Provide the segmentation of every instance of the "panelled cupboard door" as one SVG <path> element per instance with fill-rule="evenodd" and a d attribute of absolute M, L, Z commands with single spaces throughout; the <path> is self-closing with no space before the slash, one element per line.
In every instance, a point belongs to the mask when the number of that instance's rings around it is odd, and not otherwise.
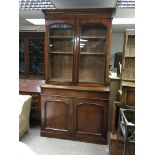
<path fill-rule="evenodd" d="M 105 138 L 106 140 L 106 132 L 108 132 L 103 130 L 108 128 L 106 127 L 107 119 L 106 114 L 107 106 L 104 102 L 104 100 L 94 99 L 75 99 L 74 108 L 74 128 L 75 136 L 80 138 L 81 137 L 96 138 Z"/>
<path fill-rule="evenodd" d="M 41 112 L 42 118 L 42 127 L 41 125 L 42 131 L 48 131 L 62 135 L 70 135 L 72 130 L 72 100 L 69 99 L 64 97 L 51 96 L 47 95 L 42 95 L 41 99 L 42 99 L 41 105 L 42 107 L 42 114 Z"/>
<path fill-rule="evenodd" d="M 73 61 L 74 57 L 75 37 L 75 28 L 76 28 L 75 24 L 75 20 L 69 19 L 63 20 L 59 19 L 59 20 L 50 21 L 46 22 L 48 23 L 47 28 L 48 26 L 48 34 L 46 34 L 46 38 L 48 38 L 48 41 L 45 42 L 48 43 L 46 47 L 49 47 L 45 50 L 46 54 L 46 62 L 47 67 L 46 74 L 46 79 L 47 79 L 52 82 L 72 82 L 73 78 Z"/>

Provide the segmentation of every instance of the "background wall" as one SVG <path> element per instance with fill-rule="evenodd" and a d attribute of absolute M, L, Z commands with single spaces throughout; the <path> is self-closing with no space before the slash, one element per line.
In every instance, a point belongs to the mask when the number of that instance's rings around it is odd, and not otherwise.
<path fill-rule="evenodd" d="M 116 70 L 114 70 L 114 65 L 115 53 L 119 52 L 123 52 L 124 37 L 124 33 L 122 32 L 113 32 L 111 38 L 111 47 L 110 60 L 111 70 L 115 71 L 116 73 Z M 117 100 L 116 99 L 117 93 L 118 88 L 119 90 L 120 84 L 120 80 L 117 78 L 110 78 L 110 91 L 109 104 L 109 108 L 108 125 L 109 131 L 111 131 L 112 115 L 112 105 L 113 101 Z"/>
<path fill-rule="evenodd" d="M 112 71 L 114 67 L 114 63 L 115 53 L 119 52 L 123 52 L 123 48 L 124 38 L 124 33 L 122 32 L 113 32 L 111 38 L 111 46 L 110 61 L 110 65 L 112 65 L 111 67 Z"/>

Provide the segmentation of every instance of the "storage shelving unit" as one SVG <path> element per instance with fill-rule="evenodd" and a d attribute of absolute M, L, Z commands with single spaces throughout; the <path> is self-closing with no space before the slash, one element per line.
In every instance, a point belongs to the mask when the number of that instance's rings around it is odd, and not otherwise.
<path fill-rule="evenodd" d="M 127 104 L 133 106 L 134 106 L 135 102 L 135 31 L 133 30 L 127 30 L 123 33 L 125 34 L 124 45 L 123 60 L 122 64 L 121 81 L 121 86 L 119 92 L 120 96 L 120 100 L 121 100 L 123 104 Z"/>
<path fill-rule="evenodd" d="M 89 142 L 107 144 L 108 117 L 109 91 L 109 69 L 110 47 L 111 28 L 112 20 L 115 10 L 115 8 L 107 8 L 105 9 L 68 9 L 44 10 L 46 24 L 45 43 L 45 74 L 46 84 L 42 85 L 41 90 L 41 135 L 43 136 L 77 140 Z"/>

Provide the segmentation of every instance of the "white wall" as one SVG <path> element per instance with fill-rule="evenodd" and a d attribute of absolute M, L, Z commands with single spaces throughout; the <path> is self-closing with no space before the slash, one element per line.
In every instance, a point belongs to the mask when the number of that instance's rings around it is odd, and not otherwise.
<path fill-rule="evenodd" d="M 111 51 L 110 56 L 110 65 L 112 65 L 111 69 L 112 68 L 113 70 L 114 63 L 115 53 L 119 52 L 123 52 L 123 48 L 124 38 L 124 33 L 122 32 L 113 32 L 111 38 L 111 48 L 110 53 Z"/>

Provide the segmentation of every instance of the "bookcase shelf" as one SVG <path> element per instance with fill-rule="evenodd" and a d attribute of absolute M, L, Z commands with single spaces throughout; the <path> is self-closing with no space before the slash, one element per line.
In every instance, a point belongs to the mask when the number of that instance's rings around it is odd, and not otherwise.
<path fill-rule="evenodd" d="M 70 39 L 74 37 L 72 36 L 50 36 L 50 38 L 55 38 L 53 39 L 57 38 L 56 39 L 58 38 L 59 39 Z"/>
<path fill-rule="evenodd" d="M 96 55 L 101 56 L 99 55 L 104 56 L 106 55 L 104 53 L 100 53 L 90 52 L 92 53 L 86 52 L 82 52 L 79 54 L 84 55 Z"/>
<path fill-rule="evenodd" d="M 106 40 L 107 38 L 108 37 L 100 36 L 81 36 L 82 39 L 101 39 Z"/>
<path fill-rule="evenodd" d="M 65 55 L 69 54 L 73 54 L 73 52 L 50 52 L 50 54 L 67 54 Z"/>

